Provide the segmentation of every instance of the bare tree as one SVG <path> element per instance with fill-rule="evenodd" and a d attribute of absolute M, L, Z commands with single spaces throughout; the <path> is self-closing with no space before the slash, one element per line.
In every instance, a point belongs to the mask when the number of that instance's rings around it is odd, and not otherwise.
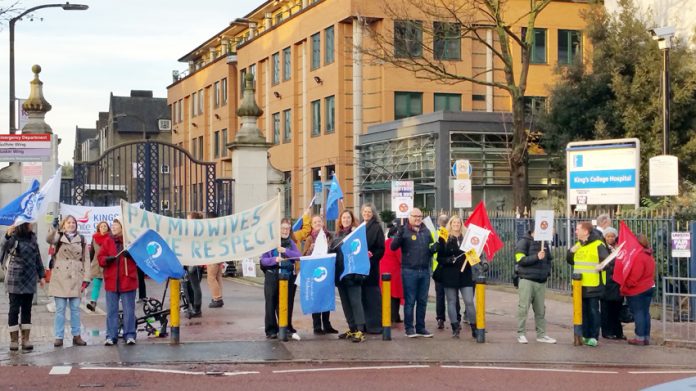
<path fill-rule="evenodd" d="M 12 0 L 10 1 L 0 0 L 0 31 L 1 31 L 6 22 L 10 20 L 13 16 L 22 10 L 19 6 L 21 0 Z"/>
<path fill-rule="evenodd" d="M 382 2 L 385 14 L 390 20 L 372 24 L 367 27 L 372 41 L 361 49 L 368 59 L 414 72 L 415 77 L 442 83 L 454 83 L 469 82 L 506 91 L 511 99 L 512 123 L 512 150 L 509 156 L 514 205 L 521 210 L 531 202 L 529 193 L 527 172 L 529 135 L 525 120 L 525 93 L 534 38 L 534 29 L 537 17 L 553 0 L 396 0 Z M 475 46 L 486 49 L 494 57 L 493 66 L 479 71 L 469 72 L 442 58 L 448 49 L 448 39 L 456 44 L 468 40 Z M 521 54 L 521 59 L 513 56 L 513 49 Z"/>

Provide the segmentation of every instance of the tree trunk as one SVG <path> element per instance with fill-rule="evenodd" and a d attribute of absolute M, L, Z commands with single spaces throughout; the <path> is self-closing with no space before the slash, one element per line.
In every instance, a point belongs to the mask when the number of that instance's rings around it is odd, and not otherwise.
<path fill-rule="evenodd" d="M 513 197 L 513 210 L 518 207 L 520 211 L 530 207 L 531 199 L 529 191 L 528 175 L 528 143 L 525 122 L 525 116 L 524 97 L 520 94 L 515 94 L 512 100 L 513 122 L 513 141 L 512 150 L 510 156 L 511 181 Z"/>

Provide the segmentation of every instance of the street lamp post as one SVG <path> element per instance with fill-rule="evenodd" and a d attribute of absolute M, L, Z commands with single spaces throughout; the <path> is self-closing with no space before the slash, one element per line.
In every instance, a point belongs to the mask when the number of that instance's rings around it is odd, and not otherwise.
<path fill-rule="evenodd" d="M 670 94 L 669 71 L 669 51 L 671 47 L 672 39 L 676 31 L 674 27 L 668 26 L 656 28 L 649 30 L 654 40 L 658 41 L 658 47 L 663 51 L 662 78 L 662 101 L 663 143 L 663 155 L 669 155 L 670 149 L 669 141 L 670 125 Z"/>
<path fill-rule="evenodd" d="M 71 4 L 67 2 L 63 4 L 46 4 L 33 7 L 28 9 L 17 16 L 10 19 L 9 24 L 9 52 L 9 105 L 9 131 L 12 135 L 16 132 L 15 117 L 15 109 L 14 104 L 16 99 L 15 94 L 15 77 L 14 54 L 14 33 L 15 23 L 24 16 L 39 9 L 46 8 L 59 7 L 65 10 L 87 10 L 89 5 L 75 4 Z"/>

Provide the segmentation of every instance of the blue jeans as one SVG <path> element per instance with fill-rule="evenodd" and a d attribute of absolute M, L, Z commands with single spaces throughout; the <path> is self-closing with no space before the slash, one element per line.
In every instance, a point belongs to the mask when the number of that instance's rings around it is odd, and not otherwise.
<path fill-rule="evenodd" d="M 136 339 L 135 300 L 136 290 L 126 292 L 114 292 L 106 291 L 106 303 L 107 309 L 106 328 L 106 338 L 116 342 L 118 338 L 119 318 L 119 301 L 123 310 L 123 339 L 131 338 Z"/>
<path fill-rule="evenodd" d="M 414 305 L 416 308 L 415 318 L 416 316 L 415 332 L 420 333 L 425 331 L 425 319 L 430 281 L 430 271 L 427 269 L 402 269 L 402 280 L 405 299 L 404 314 L 405 331 L 410 332 L 414 331 L 414 326 L 413 322 L 414 314 Z"/>
<path fill-rule="evenodd" d="M 71 330 L 72 336 L 79 336 L 81 331 L 80 322 L 80 310 L 79 306 L 81 298 L 77 297 L 68 298 L 54 297 L 56 308 L 54 323 L 54 331 L 56 339 L 64 339 L 65 317 L 65 311 L 67 306 L 69 305 Z"/>
<path fill-rule="evenodd" d="M 635 323 L 635 332 L 637 340 L 649 340 L 651 327 L 649 308 L 655 288 L 654 287 L 644 292 L 634 296 L 627 296 L 627 301 L 633 315 Z"/>
<path fill-rule="evenodd" d="M 582 298 L 582 333 L 584 338 L 593 338 L 597 339 L 599 336 L 599 330 L 601 321 L 601 317 L 599 309 L 599 297 L 593 297 L 589 298 Z"/>

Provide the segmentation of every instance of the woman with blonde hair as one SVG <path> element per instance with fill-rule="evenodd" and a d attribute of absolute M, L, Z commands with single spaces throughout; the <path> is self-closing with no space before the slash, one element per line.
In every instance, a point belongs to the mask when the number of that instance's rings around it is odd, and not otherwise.
<path fill-rule="evenodd" d="M 91 300 L 85 307 L 94 313 L 100 293 L 103 282 L 103 269 L 99 264 L 97 256 L 105 239 L 110 236 L 110 227 L 106 221 L 100 221 L 97 225 L 97 230 L 93 235 L 89 253 L 90 255 L 91 264 L 90 269 L 92 281 Z"/>
<path fill-rule="evenodd" d="M 77 221 L 74 216 L 66 216 L 60 224 L 60 228 L 55 225 L 49 229 L 45 241 L 54 246 L 56 250 L 53 256 L 53 271 L 51 275 L 51 282 L 48 286 L 48 293 L 56 301 L 56 312 L 53 324 L 55 336 L 54 347 L 63 347 L 63 338 L 65 331 L 65 308 L 70 306 L 70 328 L 73 338 L 73 346 L 84 346 L 88 344 L 80 336 L 80 297 L 90 281 L 89 261 L 85 249 L 85 240 L 77 231 Z"/>

